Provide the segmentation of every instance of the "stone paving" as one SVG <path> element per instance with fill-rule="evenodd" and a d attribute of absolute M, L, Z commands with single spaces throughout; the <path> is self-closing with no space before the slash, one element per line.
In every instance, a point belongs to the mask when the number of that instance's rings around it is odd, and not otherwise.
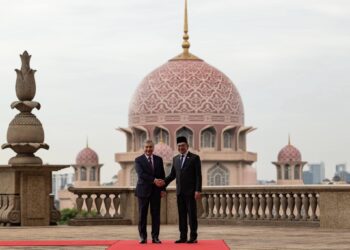
<path fill-rule="evenodd" d="M 199 239 L 224 239 L 231 249 L 256 250 L 254 249 L 271 250 L 285 250 L 308 249 L 339 249 L 341 250 L 350 249 L 350 230 L 329 230 L 317 228 L 297 227 L 238 226 L 226 225 L 199 225 Z M 0 240 L 101 240 L 109 240 L 138 239 L 137 226 L 95 226 L 85 227 L 57 226 L 55 227 L 4 227 L 0 228 Z M 15 247 L 10 248 L 6 247 L 0 247 L 0 250 L 7 249 L 13 249 L 22 250 L 27 249 L 34 250 L 50 250 L 54 249 L 71 250 L 83 250 L 87 249 L 98 250 L 106 248 L 101 246 L 95 247 L 90 246 L 86 247 Z M 162 225 L 160 239 L 164 239 L 174 240 L 178 238 L 178 229 L 176 225 Z M 150 227 L 148 231 L 150 236 Z"/>

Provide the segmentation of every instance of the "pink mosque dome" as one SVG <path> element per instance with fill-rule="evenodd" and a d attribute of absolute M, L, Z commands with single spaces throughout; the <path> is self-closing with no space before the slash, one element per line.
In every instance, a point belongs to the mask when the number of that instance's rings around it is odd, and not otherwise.
<path fill-rule="evenodd" d="M 77 156 L 76 159 L 76 164 L 79 165 L 87 165 L 85 164 L 92 165 L 98 165 L 98 156 L 96 152 L 87 146 L 87 147 L 80 151 Z"/>
<path fill-rule="evenodd" d="M 164 162 L 171 162 L 174 155 L 174 151 L 171 148 L 171 147 L 166 144 L 162 142 L 160 142 L 156 144 L 154 148 L 154 154 L 159 156 L 162 157 Z"/>
<path fill-rule="evenodd" d="M 182 124 L 189 114 L 194 117 L 193 122 L 196 123 L 195 115 L 202 115 L 207 122 L 219 122 L 225 124 L 232 124 L 243 125 L 244 119 L 243 104 L 239 93 L 233 83 L 225 74 L 198 58 L 189 60 L 175 58 L 162 65 L 146 76 L 140 84 L 135 92 L 129 107 L 129 125 L 141 125 L 146 123 L 156 116 L 163 120 L 163 124 L 169 123 L 176 124 Z M 159 120 L 154 120 L 154 122 L 159 122 Z"/>
<path fill-rule="evenodd" d="M 289 162 L 301 162 L 302 160 L 301 154 L 299 150 L 297 148 L 290 144 L 290 141 L 286 146 L 282 148 L 278 154 L 278 162 L 286 163 Z"/>

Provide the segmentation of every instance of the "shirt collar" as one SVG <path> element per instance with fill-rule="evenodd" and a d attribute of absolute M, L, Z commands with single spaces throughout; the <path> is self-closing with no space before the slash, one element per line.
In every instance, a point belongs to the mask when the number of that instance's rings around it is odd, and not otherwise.
<path fill-rule="evenodd" d="M 147 159 L 150 157 L 151 157 L 152 162 L 153 160 L 153 154 L 149 156 L 146 154 L 144 154 Z"/>

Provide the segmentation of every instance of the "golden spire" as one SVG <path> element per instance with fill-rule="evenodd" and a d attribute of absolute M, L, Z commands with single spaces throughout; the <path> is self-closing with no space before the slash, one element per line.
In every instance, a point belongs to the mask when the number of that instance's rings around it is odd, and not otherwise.
<path fill-rule="evenodd" d="M 170 60 L 202 60 L 197 57 L 189 52 L 190 44 L 188 40 L 189 40 L 188 29 L 188 17 L 187 4 L 187 0 L 185 0 L 184 20 L 184 30 L 182 48 L 183 48 L 183 52 L 179 55 L 172 59 Z"/>
<path fill-rule="evenodd" d="M 288 145 L 291 145 L 290 134 L 288 134 Z"/>
<path fill-rule="evenodd" d="M 89 146 L 88 140 L 88 136 L 87 135 L 86 144 L 87 149 Z"/>

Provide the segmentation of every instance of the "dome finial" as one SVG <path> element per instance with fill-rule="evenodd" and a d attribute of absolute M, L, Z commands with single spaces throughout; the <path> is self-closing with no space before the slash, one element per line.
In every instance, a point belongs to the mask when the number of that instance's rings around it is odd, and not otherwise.
<path fill-rule="evenodd" d="M 88 137 L 87 135 L 86 142 L 86 148 L 90 147 L 89 146 Z"/>
<path fill-rule="evenodd" d="M 185 0 L 184 20 L 184 30 L 182 48 L 183 48 L 183 52 L 179 55 L 172 59 L 173 60 L 202 60 L 200 59 L 189 52 L 190 44 L 188 40 L 189 40 L 188 29 L 188 15 L 187 4 L 187 0 Z"/>
<path fill-rule="evenodd" d="M 187 54 L 188 56 L 189 52 L 190 44 L 188 40 L 189 40 L 188 29 L 188 19 L 187 4 L 187 0 L 185 0 L 185 4 L 184 19 L 184 31 L 182 47 L 184 49 L 183 54 L 185 55 Z"/>
<path fill-rule="evenodd" d="M 288 145 L 291 145 L 290 134 L 288 134 Z"/>

